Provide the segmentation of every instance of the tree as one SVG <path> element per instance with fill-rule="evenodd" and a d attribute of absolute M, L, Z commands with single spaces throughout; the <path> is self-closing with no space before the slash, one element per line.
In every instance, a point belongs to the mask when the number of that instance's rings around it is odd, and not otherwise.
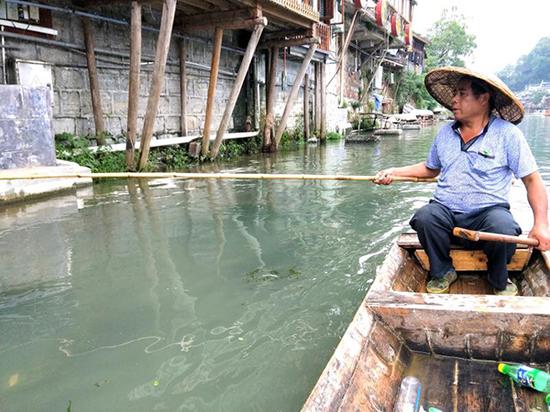
<path fill-rule="evenodd" d="M 543 81 L 550 81 L 550 37 L 545 37 L 540 39 L 531 52 L 524 56 L 520 57 L 515 65 L 509 65 L 497 74 L 512 90 L 519 91 L 523 89 L 530 84 L 537 84 Z"/>
<path fill-rule="evenodd" d="M 456 8 L 452 8 L 450 11 L 446 9 L 443 11 L 442 16 L 432 27 L 429 31 L 428 36 L 430 43 L 427 47 L 426 71 L 437 67 L 446 66 L 459 66 L 463 67 L 465 64 L 463 59 L 471 54 L 476 47 L 475 36 L 468 33 L 463 16 L 457 14 Z"/>

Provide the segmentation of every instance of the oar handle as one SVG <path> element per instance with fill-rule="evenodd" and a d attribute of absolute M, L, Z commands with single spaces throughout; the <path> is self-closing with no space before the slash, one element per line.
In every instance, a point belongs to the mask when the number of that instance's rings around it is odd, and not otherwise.
<path fill-rule="evenodd" d="M 538 246 L 539 242 L 537 239 L 515 236 L 508 235 L 502 234 L 492 233 L 470 230 L 458 227 L 453 228 L 453 235 L 458 237 L 472 241 L 478 241 L 483 240 L 510 243 L 522 244 L 530 246 Z"/>

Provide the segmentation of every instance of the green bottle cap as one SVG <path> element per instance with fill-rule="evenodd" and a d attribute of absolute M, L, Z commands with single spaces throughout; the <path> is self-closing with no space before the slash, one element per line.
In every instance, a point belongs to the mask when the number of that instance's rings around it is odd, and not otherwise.
<path fill-rule="evenodd" d="M 546 395 L 545 401 L 547 405 L 550 405 L 550 393 Z"/>

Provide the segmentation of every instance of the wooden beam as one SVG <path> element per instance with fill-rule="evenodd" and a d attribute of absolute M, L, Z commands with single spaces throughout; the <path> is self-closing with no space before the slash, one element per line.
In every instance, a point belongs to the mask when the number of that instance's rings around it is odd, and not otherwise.
<path fill-rule="evenodd" d="M 168 55 L 174 18 L 175 14 L 176 0 L 164 0 L 159 36 L 157 42 L 156 52 L 151 85 L 145 117 L 140 146 L 139 170 L 143 170 L 147 163 L 153 130 L 158 109 L 160 94 L 164 78 L 167 57 Z"/>
<path fill-rule="evenodd" d="M 241 30 L 254 28 L 254 27 L 262 22 L 262 18 L 249 18 L 245 19 L 239 18 L 231 20 L 215 22 L 205 22 L 197 20 L 196 22 L 188 24 L 182 28 L 182 31 L 187 32 L 208 30 L 218 28 L 226 30 Z"/>
<path fill-rule="evenodd" d="M 298 38 L 283 40 L 276 40 L 263 42 L 260 46 L 260 48 L 272 48 L 274 47 L 281 48 L 297 46 L 317 44 L 319 42 L 317 38 L 309 37 L 303 38 Z"/>
<path fill-rule="evenodd" d="M 140 76 L 141 48 L 142 39 L 141 28 L 142 11 L 140 2 L 133 0 L 131 6 L 130 46 L 130 69 L 129 78 L 127 131 L 126 150 L 126 164 L 127 170 L 133 171 L 135 168 L 134 160 L 136 136 L 137 136 L 137 122 L 139 102 Z"/>
<path fill-rule="evenodd" d="M 295 30 L 282 30 L 268 33 L 264 34 L 264 40 L 270 41 L 273 40 L 284 40 L 289 38 L 304 37 L 313 37 L 313 30 L 309 29 L 297 29 Z"/>
<path fill-rule="evenodd" d="M 95 38 L 93 25 L 87 17 L 82 18 L 84 37 L 86 48 L 86 54 L 89 78 L 93 114 L 94 118 L 96 139 L 98 145 L 105 145 L 104 129 L 103 116 L 99 83 L 98 79 L 95 52 Z"/>
<path fill-rule="evenodd" d="M 309 109 L 309 75 L 306 71 L 304 78 L 304 94 L 303 98 L 304 108 L 304 140 L 306 141 L 309 139 L 310 135 Z"/>
<path fill-rule="evenodd" d="M 200 14 L 185 16 L 178 21 L 178 26 L 181 26 L 181 29 L 185 30 L 188 25 L 192 25 L 198 22 L 203 23 L 208 23 L 212 24 L 224 22 L 229 21 L 233 21 L 237 19 L 245 19 L 251 17 L 251 9 L 238 9 L 236 10 L 227 11 L 209 12 Z"/>
<path fill-rule="evenodd" d="M 187 50 L 184 38 L 182 39 L 180 45 L 180 96 L 181 118 L 181 130 L 182 136 L 187 136 L 188 131 L 187 130 L 186 107 L 187 99 L 187 73 L 186 64 Z"/>
<path fill-rule="evenodd" d="M 279 56 L 279 49 L 275 47 L 270 50 L 270 57 L 269 72 L 267 77 L 266 100 L 266 116 L 264 130 L 263 150 L 265 151 L 272 150 L 273 146 L 272 141 L 274 126 L 274 109 L 277 91 L 276 88 L 276 75 Z"/>
<path fill-rule="evenodd" d="M 299 71 L 297 75 L 291 90 L 280 122 L 277 129 L 275 136 L 275 148 L 277 149 L 284 131 L 285 130 L 288 117 L 292 109 L 305 74 L 306 71 L 316 49 L 317 49 L 318 43 L 313 43 L 309 48 L 305 56 Z"/>
<path fill-rule="evenodd" d="M 219 126 L 217 132 L 216 139 L 213 145 L 211 157 L 214 158 L 217 156 L 224 135 L 226 131 L 231 117 L 245 78 L 249 68 L 257 46 L 264 28 L 267 24 L 267 19 L 263 18 L 260 18 L 261 22 L 256 25 L 251 35 L 233 87 L 227 104 Z"/>
<path fill-rule="evenodd" d="M 211 126 L 211 119 L 214 108 L 214 104 L 217 80 L 223 35 L 223 29 L 215 28 L 214 39 L 212 54 L 211 67 L 207 99 L 205 120 L 203 132 L 201 152 L 203 156 L 207 156 L 209 149 L 209 141 Z"/>

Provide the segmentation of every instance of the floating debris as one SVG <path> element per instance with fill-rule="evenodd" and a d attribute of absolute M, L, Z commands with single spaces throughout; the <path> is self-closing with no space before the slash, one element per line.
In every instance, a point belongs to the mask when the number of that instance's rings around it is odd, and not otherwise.
<path fill-rule="evenodd" d="M 19 375 L 20 374 L 16 373 L 12 375 L 11 375 L 9 379 L 8 380 L 8 387 L 13 387 L 18 384 L 19 379 Z"/>

